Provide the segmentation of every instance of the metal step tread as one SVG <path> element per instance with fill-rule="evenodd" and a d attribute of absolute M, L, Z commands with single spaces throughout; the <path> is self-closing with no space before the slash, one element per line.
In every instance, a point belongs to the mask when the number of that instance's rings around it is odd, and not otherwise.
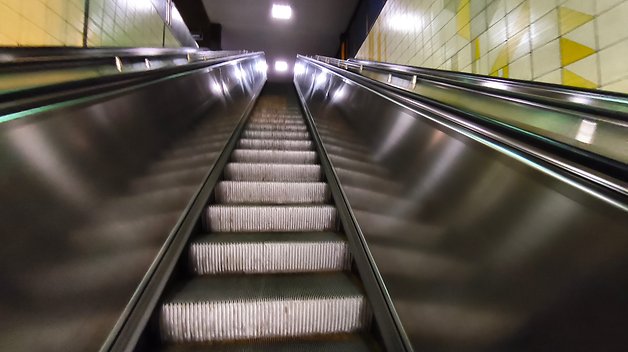
<path fill-rule="evenodd" d="M 315 151 L 289 151 L 281 150 L 249 149 L 236 149 L 232 152 L 231 159 L 236 162 L 265 163 L 305 164 L 315 164 L 317 161 L 317 156 Z"/>
<path fill-rule="evenodd" d="M 369 339 L 358 334 L 344 334 L 340 335 L 321 336 L 314 338 L 304 338 L 275 341 L 269 341 L 265 340 L 259 341 L 242 342 L 235 344 L 211 344 L 207 345 L 189 344 L 167 345 L 163 347 L 162 351 L 167 352 L 198 352 L 210 350 L 216 352 L 346 352 L 358 352 L 379 351 L 374 342 Z"/>
<path fill-rule="evenodd" d="M 242 302 L 284 300 L 316 300 L 328 298 L 339 298 L 364 297 L 362 289 L 359 285 L 357 279 L 352 274 L 345 272 L 338 273 L 286 274 L 260 275 L 221 275 L 201 276 L 185 282 L 166 297 L 164 305 L 181 304 L 190 304 L 210 302 Z"/>
<path fill-rule="evenodd" d="M 310 140 L 310 136 L 308 132 L 290 131 L 269 131 L 247 130 L 245 129 L 242 133 L 243 138 L 266 139 L 278 139 L 301 140 Z"/>
<path fill-rule="evenodd" d="M 254 232 L 236 233 L 232 232 L 214 233 L 206 233 L 193 240 L 192 245 L 211 243 L 209 244 L 218 243 L 271 243 L 290 243 L 297 242 L 301 243 L 320 242 L 346 242 L 344 236 L 336 232 L 329 232 L 324 231 L 320 232 Z"/>
<path fill-rule="evenodd" d="M 194 240 L 190 247 L 189 254 L 191 271 L 198 275 L 229 274 L 245 273 L 254 274 L 284 273 L 328 272 L 349 270 L 350 265 L 350 256 L 346 240 L 337 233 L 329 232 L 310 232 L 304 233 L 288 232 L 286 233 L 219 233 L 205 234 Z"/>
<path fill-rule="evenodd" d="M 220 181 L 216 187 L 215 192 L 216 203 L 245 204 L 293 204 L 295 203 L 308 204 L 326 203 L 331 197 L 328 185 L 323 182 L 266 182 L 244 181 Z"/>
<path fill-rule="evenodd" d="M 280 232 L 296 231 L 300 232 L 311 231 L 327 231 L 335 229 L 337 212 L 335 206 L 329 205 L 298 205 L 211 205 L 206 208 L 204 219 L 205 228 L 215 232 L 255 232 L 259 231 Z"/>
<path fill-rule="evenodd" d="M 307 151 L 313 149 L 313 143 L 308 140 L 294 140 L 272 139 L 255 139 L 241 138 L 238 144 L 238 148 L 243 149 L 270 150 L 302 150 Z"/>
<path fill-rule="evenodd" d="M 277 181 L 296 182 L 319 181 L 323 178 L 320 165 L 310 164 L 270 164 L 248 163 L 228 163 L 225 168 L 225 176 L 227 180 L 244 181 Z"/>

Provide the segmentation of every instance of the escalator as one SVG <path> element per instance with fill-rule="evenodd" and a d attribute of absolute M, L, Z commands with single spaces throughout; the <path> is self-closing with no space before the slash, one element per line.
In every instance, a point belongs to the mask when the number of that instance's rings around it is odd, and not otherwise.
<path fill-rule="evenodd" d="M 235 351 L 263 350 L 274 351 L 378 351 L 372 335 L 372 312 L 359 277 L 352 268 L 350 249 L 338 218 L 338 214 L 307 127 L 295 98 L 291 94 L 263 93 L 256 104 L 226 165 L 202 216 L 198 232 L 192 235 L 179 263 L 182 269 L 171 279 L 147 329 L 144 348 L 174 351 L 200 350 Z"/>
<path fill-rule="evenodd" d="M 500 350 L 579 351 L 602 345 L 607 351 L 620 351 L 625 338 L 609 327 L 623 327 L 628 305 L 620 296 L 626 290 L 628 206 L 622 160 L 612 175 L 561 152 L 574 146 L 480 124 L 467 115 L 314 60 L 298 57 L 304 71 L 294 74 L 294 84 L 266 82 L 263 54 L 253 53 L 161 71 L 151 72 L 110 95 L 85 96 L 63 95 L 56 105 L 10 119 L 0 129 L 1 163 L 12 166 L 1 189 L 12 206 L 1 232 L 20 235 L 2 254 L 3 265 L 36 253 L 41 261 L 0 271 L 9 282 L 2 298 L 28 297 L 27 304 L 0 305 L 0 312 L 15 318 L 35 308 L 72 323 L 43 331 L 30 315 L 15 334 L 0 336 L 0 347 L 40 330 L 35 347 L 11 349 L 33 350 L 172 351 L 405 351 L 413 350 L 478 352 Z M 557 331 L 555 341 L 544 341 L 546 331 Z M 141 260 L 123 260 L 128 253 L 141 253 Z M 37 277 L 29 287 L 18 277 Z M 47 161 L 31 157 L 46 150 Z M 587 161 L 600 156 L 588 149 Z M 6 111 L 13 115 L 18 108 L 12 104 Z M 590 312 L 603 312 L 589 321 Z M 36 237 L 45 231 L 49 238 Z"/>

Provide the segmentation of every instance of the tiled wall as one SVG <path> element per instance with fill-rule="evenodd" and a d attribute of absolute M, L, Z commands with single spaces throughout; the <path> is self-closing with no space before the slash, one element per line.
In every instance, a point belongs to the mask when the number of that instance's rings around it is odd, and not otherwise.
<path fill-rule="evenodd" d="M 628 93 L 628 31 L 625 23 L 628 19 L 628 0 L 388 0 L 372 29 L 356 56 L 358 58 L 427 67 L 562 84 L 590 88 L 597 88 Z"/>
<path fill-rule="evenodd" d="M 0 46 L 82 46 L 85 15 L 85 0 L 0 0 Z M 151 0 L 89 0 L 87 35 L 87 46 L 93 47 L 108 46 L 123 47 L 140 46 L 161 47 L 164 43 L 164 21 L 155 9 Z M 180 46 L 177 40 L 170 32 L 170 27 L 166 26 L 165 46 L 174 47 Z"/>

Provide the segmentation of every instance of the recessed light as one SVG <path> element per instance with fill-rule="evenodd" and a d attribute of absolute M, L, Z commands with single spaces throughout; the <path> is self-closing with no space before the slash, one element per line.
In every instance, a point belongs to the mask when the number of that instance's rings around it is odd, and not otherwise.
<path fill-rule="evenodd" d="M 290 5 L 286 5 L 274 4 L 272 6 L 271 14 L 273 18 L 278 19 L 287 20 L 291 18 L 292 14 L 292 10 Z"/>
<path fill-rule="evenodd" d="M 286 61 L 282 60 L 277 60 L 274 65 L 275 69 L 275 71 L 280 72 L 286 72 L 288 69 L 288 65 Z"/>

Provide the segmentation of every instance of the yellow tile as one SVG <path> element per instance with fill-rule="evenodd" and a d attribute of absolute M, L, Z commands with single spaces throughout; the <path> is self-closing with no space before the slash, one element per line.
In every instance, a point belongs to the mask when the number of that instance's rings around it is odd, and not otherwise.
<path fill-rule="evenodd" d="M 50 10 L 46 14 L 46 19 L 45 26 L 46 32 L 61 42 L 65 41 L 67 23 L 56 13 Z"/>
<path fill-rule="evenodd" d="M 458 10 L 456 14 L 456 29 L 458 34 L 467 40 L 471 40 L 471 32 L 470 28 L 471 16 L 469 0 L 461 0 L 458 7 Z"/>
<path fill-rule="evenodd" d="M 595 50 L 589 47 L 575 42 L 566 38 L 560 38 L 560 45 L 561 65 L 566 66 L 570 64 L 586 57 L 595 53 Z"/>
<path fill-rule="evenodd" d="M 559 9 L 559 22 L 560 34 L 563 35 L 580 26 L 592 20 L 595 18 L 591 15 L 581 12 L 562 6 Z"/>
<path fill-rule="evenodd" d="M 24 1 L 21 10 L 21 14 L 27 19 L 33 23 L 41 27 L 45 26 L 45 19 L 47 8 L 42 2 L 34 0 L 30 0 L 28 1 Z"/>
<path fill-rule="evenodd" d="M 66 0 L 46 0 L 45 5 L 50 9 L 63 18 L 67 15 L 67 12 L 69 4 Z"/>
<path fill-rule="evenodd" d="M 567 69 L 562 69 L 562 84 L 577 87 L 593 89 L 598 88 L 598 85 L 594 82 L 592 82 L 577 74 Z"/>
<path fill-rule="evenodd" d="M 24 2 L 24 0 L 2 0 L 2 4 L 3 4 L 11 9 L 16 12 L 21 13 L 21 8 Z"/>

